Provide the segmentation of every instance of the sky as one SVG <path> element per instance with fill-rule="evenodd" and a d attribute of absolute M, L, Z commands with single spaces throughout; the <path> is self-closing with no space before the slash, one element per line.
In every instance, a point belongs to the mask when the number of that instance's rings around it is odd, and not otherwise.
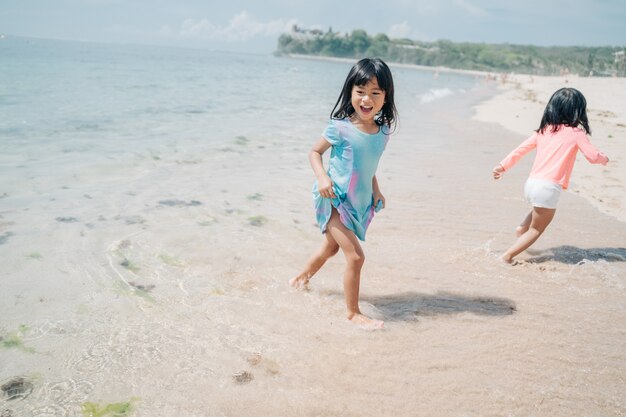
<path fill-rule="evenodd" d="M 246 52 L 271 53 L 276 49 L 278 35 L 289 31 L 294 24 L 304 28 L 350 32 L 355 29 L 364 29 L 371 35 L 384 33 L 393 38 L 407 38 L 424 41 L 446 39 L 457 42 L 472 42 L 570 46 L 626 46 L 626 0 L 386 0 L 310 0 L 306 1 L 290 0 L 225 1 L 197 0 L 0 0 L 0 34 L 44 38 L 102 42 L 164 45 Z"/>

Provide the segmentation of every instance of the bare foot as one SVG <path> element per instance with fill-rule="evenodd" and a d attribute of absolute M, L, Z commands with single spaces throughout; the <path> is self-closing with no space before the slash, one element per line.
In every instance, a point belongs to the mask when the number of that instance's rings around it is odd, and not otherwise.
<path fill-rule="evenodd" d="M 308 284 L 310 279 L 308 276 L 304 275 L 299 275 L 289 280 L 289 285 L 296 289 L 308 289 Z"/>
<path fill-rule="evenodd" d="M 500 257 L 500 260 L 507 264 L 512 266 L 525 265 L 528 263 L 524 261 L 515 260 L 505 254 Z"/>
<path fill-rule="evenodd" d="M 385 326 L 383 321 L 370 318 L 360 313 L 354 313 L 348 316 L 348 318 L 350 321 L 368 330 L 381 329 Z"/>

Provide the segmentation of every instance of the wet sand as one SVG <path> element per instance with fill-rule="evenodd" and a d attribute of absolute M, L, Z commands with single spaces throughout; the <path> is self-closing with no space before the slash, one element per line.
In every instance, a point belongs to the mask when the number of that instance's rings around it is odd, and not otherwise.
<path fill-rule="evenodd" d="M 26 398 L 0 398 L 0 411 L 13 416 L 81 415 L 86 403 L 133 405 L 129 415 L 146 416 L 477 416 L 625 415 L 626 333 L 624 294 L 626 283 L 626 225 L 573 192 L 564 193 L 554 221 L 532 250 L 519 256 L 527 262 L 515 268 L 498 262 L 498 255 L 513 242 L 515 227 L 529 211 L 521 192 L 531 161 L 528 157 L 503 181 L 493 182 L 490 169 L 521 139 L 499 125 L 472 120 L 472 107 L 495 93 L 489 85 L 476 91 L 401 113 L 402 124 L 383 157 L 378 176 L 388 206 L 373 220 L 365 247 L 366 259 L 361 286 L 363 312 L 386 321 L 386 330 L 366 332 L 345 320 L 341 278 L 344 263 L 338 255 L 311 281 L 311 292 L 294 291 L 287 284 L 321 241 L 309 198 L 313 175 L 305 158 L 314 137 L 256 147 L 254 138 L 192 155 L 182 150 L 140 160 L 93 185 L 79 177 L 46 192 L 44 201 L 26 208 L 14 199 L 4 206 L 0 226 L 3 274 L 0 333 L 5 343 L 0 351 L 0 383 L 22 375 L 33 385 Z M 55 197 L 65 193 L 74 196 L 61 204 Z M 34 231 L 28 222 L 42 225 Z"/>

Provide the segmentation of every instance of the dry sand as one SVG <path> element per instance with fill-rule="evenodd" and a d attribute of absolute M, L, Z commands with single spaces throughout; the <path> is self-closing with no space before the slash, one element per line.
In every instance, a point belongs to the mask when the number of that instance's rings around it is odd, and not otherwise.
<path fill-rule="evenodd" d="M 303 137 L 253 150 L 251 144 L 204 154 L 166 153 L 114 172 L 88 196 L 98 203 L 87 206 L 80 178 L 61 189 L 48 190 L 44 206 L 25 210 L 7 210 L 0 231 L 8 238 L 2 248 L 10 263 L 2 264 L 3 287 L 0 383 L 22 375 L 33 386 L 25 399 L 0 398 L 0 414 L 15 416 L 80 416 L 82 402 L 133 402 L 135 416 L 615 416 L 626 415 L 626 302 L 626 271 L 625 224 L 574 193 L 564 193 L 554 223 L 528 253 L 519 256 L 529 262 L 513 268 L 498 261 L 498 255 L 514 240 L 514 228 L 529 209 L 520 194 L 531 160 L 524 161 L 499 182 L 491 180 L 491 167 L 524 137 L 496 124 L 472 120 L 472 107 L 494 93 L 489 87 L 402 112 L 402 127 L 389 143 L 377 176 L 388 203 L 369 229 L 362 283 L 362 309 L 387 322 L 385 331 L 366 332 L 346 322 L 341 283 L 344 261 L 338 255 L 311 281 L 311 292 L 293 291 L 287 284 L 323 239 L 314 223 L 310 192 L 313 177 L 305 155 L 318 132 L 303 132 Z M 506 97 L 494 97 L 509 106 L 495 108 L 493 117 L 526 102 Z M 58 208 L 52 199 L 58 193 L 76 193 L 71 205 Z M 618 164 L 621 156 L 598 140 L 597 144 Z M 39 230 L 24 229 L 29 222 L 40 222 Z M 601 126 L 592 116 L 592 125 L 600 135 Z M 588 94 L 591 108 L 597 108 L 593 96 Z M 597 168 L 594 175 L 609 176 Z M 615 112 L 620 108 L 598 107 Z"/>

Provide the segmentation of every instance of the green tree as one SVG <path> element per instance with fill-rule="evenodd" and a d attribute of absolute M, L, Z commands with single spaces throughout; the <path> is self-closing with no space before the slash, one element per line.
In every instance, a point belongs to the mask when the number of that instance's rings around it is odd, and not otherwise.
<path fill-rule="evenodd" d="M 370 47 L 371 43 L 371 39 L 364 30 L 357 29 L 351 32 L 350 38 L 353 50 L 356 55 L 360 55 L 364 54 L 366 50 Z"/>

